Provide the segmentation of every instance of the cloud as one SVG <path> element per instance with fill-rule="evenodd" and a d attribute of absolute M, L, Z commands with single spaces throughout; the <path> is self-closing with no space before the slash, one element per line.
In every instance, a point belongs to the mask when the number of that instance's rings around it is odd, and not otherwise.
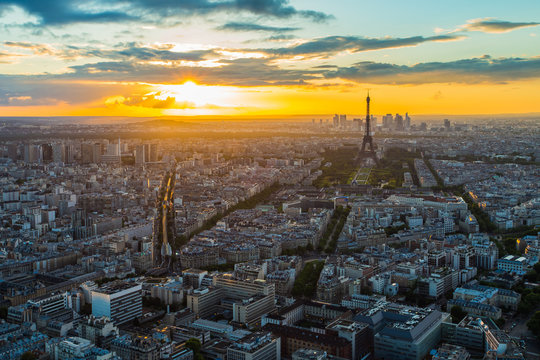
<path fill-rule="evenodd" d="M 25 49 L 30 50 L 35 54 L 38 55 L 53 55 L 54 51 L 49 45 L 45 44 L 35 44 L 27 42 L 17 42 L 7 41 L 3 43 L 5 46 Z"/>
<path fill-rule="evenodd" d="M 169 18 L 202 15 L 219 12 L 246 12 L 258 15 L 279 18 L 289 18 L 293 16 L 298 16 L 318 22 L 329 20 L 332 16 L 321 12 L 310 10 L 300 10 L 290 5 L 288 0 L 153 0 L 96 0 L 89 3 L 72 0 L 56 0 L 52 1 L 34 0 L 3 0 L 0 4 L 0 13 L 10 7 L 15 6 L 23 9 L 30 14 L 37 17 L 40 25 L 62 25 L 74 23 L 98 23 L 128 21 L 150 21 L 157 24 L 162 24 L 165 18 Z"/>
<path fill-rule="evenodd" d="M 198 67 L 177 65 L 165 66 L 128 60 L 124 61 L 114 61 L 72 66 L 73 72 L 59 75 L 62 79 L 79 80 L 88 80 L 140 82 L 150 83 L 173 84 L 181 83 L 188 79 L 193 79 L 203 84 L 241 86 L 260 86 L 293 84 L 298 85 L 307 80 L 312 80 L 320 76 L 318 71 L 307 70 L 285 69 L 269 63 L 267 59 L 253 58 L 243 58 L 232 60 L 221 60 L 222 65 L 215 67 Z"/>
<path fill-rule="evenodd" d="M 419 63 L 411 66 L 372 62 L 368 61 L 360 62 L 350 67 L 339 67 L 324 73 L 324 77 L 328 79 L 340 78 L 357 82 L 385 84 L 414 84 L 437 83 L 463 83 L 472 84 L 486 82 L 503 82 L 523 79 L 540 78 L 540 57 L 522 58 L 501 58 L 493 59 L 489 55 L 477 58 L 465 59 L 448 62 L 435 62 Z"/>
<path fill-rule="evenodd" d="M 166 44 L 159 47 L 145 46 L 135 42 L 115 44 L 115 47 L 111 49 L 85 47 L 69 46 L 65 47 L 58 55 L 66 58 L 91 57 L 104 58 L 114 60 L 119 60 L 132 59 L 142 61 L 204 61 L 210 56 L 215 54 L 213 50 L 197 50 L 182 52 L 172 51 L 174 44 Z"/>
<path fill-rule="evenodd" d="M 290 32 L 300 30 L 300 28 L 294 27 L 277 27 L 273 26 L 261 25 L 255 23 L 235 22 L 230 22 L 216 28 L 219 30 L 227 31 L 248 32 L 272 32 L 279 33 Z"/>
<path fill-rule="evenodd" d="M 263 41 L 278 42 L 291 40 L 295 39 L 295 36 L 291 35 L 287 35 L 282 34 L 278 35 L 273 35 L 263 39 Z"/>
<path fill-rule="evenodd" d="M 115 22 L 120 21 L 131 20 L 134 18 L 121 11 L 107 10 L 97 11 L 83 8 L 78 5 L 80 3 L 74 0 L 56 0 L 52 1 L 32 0 L 3 0 L 0 4 L 0 13 L 10 7 L 15 6 L 23 9 L 32 15 L 36 16 L 40 19 L 40 23 L 44 25 L 62 25 L 70 23 L 91 22 Z"/>
<path fill-rule="evenodd" d="M 428 42 L 454 41 L 462 39 L 464 36 L 454 35 L 439 35 L 427 37 L 419 36 L 404 38 L 369 38 L 354 36 L 330 36 L 321 38 L 317 38 L 303 43 L 287 47 L 268 49 L 259 49 L 258 51 L 264 52 L 276 56 L 293 57 L 297 56 L 326 58 L 341 52 L 345 52 L 356 53 L 365 51 L 414 46 Z"/>
<path fill-rule="evenodd" d="M 464 25 L 457 30 L 464 31 L 478 31 L 488 33 L 502 33 L 511 31 L 520 28 L 536 26 L 540 25 L 540 23 L 536 22 L 512 22 L 494 19 L 492 18 L 485 18 L 481 19 L 476 19 L 470 20 Z"/>
<path fill-rule="evenodd" d="M 174 97 L 168 96 L 162 99 L 160 91 L 148 94 L 144 95 L 133 95 L 125 97 L 121 96 L 117 96 L 109 98 L 104 102 L 108 107 L 121 105 L 143 107 L 147 108 L 162 109 L 166 109 L 179 108 L 183 109 L 188 108 L 194 108 L 197 106 L 195 104 L 186 102 L 179 104 Z"/>

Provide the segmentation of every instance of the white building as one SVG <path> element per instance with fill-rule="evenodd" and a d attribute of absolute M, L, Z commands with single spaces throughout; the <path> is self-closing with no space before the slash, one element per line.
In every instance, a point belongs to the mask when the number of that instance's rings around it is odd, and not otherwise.
<path fill-rule="evenodd" d="M 105 316 L 111 319 L 117 325 L 128 322 L 142 316 L 142 285 L 123 282 L 113 282 L 106 285 L 97 290 L 92 290 L 92 316 L 99 317 Z"/>

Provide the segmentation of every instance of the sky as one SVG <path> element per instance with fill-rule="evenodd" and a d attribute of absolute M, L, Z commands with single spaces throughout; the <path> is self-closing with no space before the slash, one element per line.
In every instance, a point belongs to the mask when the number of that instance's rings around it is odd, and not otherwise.
<path fill-rule="evenodd" d="M 446 114 L 540 113 L 540 0 L 455 0 L 451 1 L 401 0 L 112 0 L 0 0 L 0 116 L 182 116 L 205 115 L 247 116 L 328 115 L 335 113 L 362 114 L 365 110 L 365 93 L 370 90 L 373 113 Z"/>

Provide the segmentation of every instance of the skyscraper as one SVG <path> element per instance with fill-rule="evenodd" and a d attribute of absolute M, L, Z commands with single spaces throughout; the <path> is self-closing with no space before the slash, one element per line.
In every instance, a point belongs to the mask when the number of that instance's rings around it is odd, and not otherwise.
<path fill-rule="evenodd" d="M 137 145 L 135 149 L 135 162 L 137 165 L 141 165 L 144 164 L 145 160 L 145 146 L 141 144 L 142 145 Z"/>
<path fill-rule="evenodd" d="M 395 130 L 396 130 L 400 131 L 404 129 L 404 121 L 403 117 L 399 114 L 396 114 L 394 119 L 395 127 L 394 125 Z"/>

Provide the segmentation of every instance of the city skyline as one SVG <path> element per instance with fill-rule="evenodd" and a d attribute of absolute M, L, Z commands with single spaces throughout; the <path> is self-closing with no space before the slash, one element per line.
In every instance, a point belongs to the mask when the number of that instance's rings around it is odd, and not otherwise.
<path fill-rule="evenodd" d="M 503 1 L 454 2 L 442 5 L 426 1 L 373 3 L 361 1 L 344 1 L 334 4 L 321 1 L 247 0 L 199 1 L 96 1 L 82 6 L 72 0 L 64 0 L 45 5 L 41 2 L 12 0 L 0 2 L 0 27 L 4 35 L 0 42 L 0 108 L 3 116 L 241 116 L 274 116 L 345 113 L 363 114 L 365 91 L 370 88 L 374 102 L 373 113 L 449 114 L 539 113 L 540 57 L 536 50 L 540 44 L 540 3 L 520 0 L 513 8 Z"/>

